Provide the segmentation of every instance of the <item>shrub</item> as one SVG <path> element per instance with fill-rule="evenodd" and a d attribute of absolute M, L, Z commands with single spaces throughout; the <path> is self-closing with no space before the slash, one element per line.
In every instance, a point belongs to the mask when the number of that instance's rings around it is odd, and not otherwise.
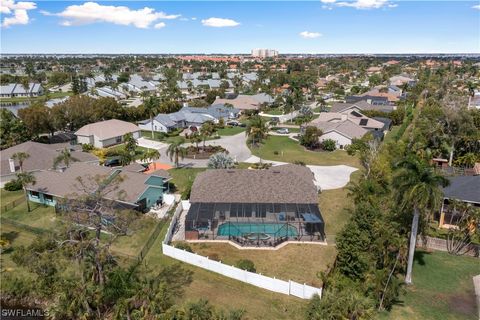
<path fill-rule="evenodd" d="M 256 272 L 256 269 L 254 263 L 250 260 L 246 259 L 242 259 L 238 261 L 237 260 L 236 267 L 241 269 L 244 270 L 252 272 Z"/>
<path fill-rule="evenodd" d="M 218 261 L 220 261 L 220 259 L 218 255 L 219 254 L 213 253 L 207 257 L 211 260 Z"/>
<path fill-rule="evenodd" d="M 336 150 L 336 142 L 334 140 L 330 139 L 325 139 L 321 144 L 322 149 L 326 151 L 332 151 Z"/>
<path fill-rule="evenodd" d="M 179 242 L 174 244 L 174 247 L 182 250 L 186 250 L 185 251 L 193 253 L 193 251 L 191 247 L 187 243 L 183 242 Z"/>
<path fill-rule="evenodd" d="M 22 185 L 18 179 L 15 179 L 10 181 L 5 184 L 4 189 L 8 191 L 17 191 L 22 189 Z"/>
<path fill-rule="evenodd" d="M 298 160 L 296 160 L 292 163 L 294 164 L 304 166 L 306 166 L 306 163 L 302 161 Z"/>
<path fill-rule="evenodd" d="M 279 155 L 279 152 L 278 151 L 274 151 L 273 154 L 275 155 Z"/>
<path fill-rule="evenodd" d="M 317 147 L 319 143 L 318 139 L 322 134 L 321 130 L 314 126 L 307 126 L 304 131 L 300 138 L 300 144 L 310 149 L 313 149 Z"/>
<path fill-rule="evenodd" d="M 91 144 L 82 144 L 82 151 L 85 152 L 89 152 L 95 149 L 95 147 Z"/>

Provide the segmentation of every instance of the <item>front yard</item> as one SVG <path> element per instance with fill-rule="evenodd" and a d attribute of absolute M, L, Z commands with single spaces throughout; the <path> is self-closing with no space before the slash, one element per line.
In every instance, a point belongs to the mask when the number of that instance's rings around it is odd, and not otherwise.
<path fill-rule="evenodd" d="M 249 146 L 254 155 L 266 160 L 286 162 L 292 163 L 296 161 L 300 161 L 310 165 L 347 165 L 359 168 L 360 164 L 358 158 L 347 154 L 347 152 L 341 150 L 337 150 L 332 152 L 316 152 L 307 150 L 297 142 L 287 137 L 277 136 L 270 136 L 258 147 L 253 147 Z"/>

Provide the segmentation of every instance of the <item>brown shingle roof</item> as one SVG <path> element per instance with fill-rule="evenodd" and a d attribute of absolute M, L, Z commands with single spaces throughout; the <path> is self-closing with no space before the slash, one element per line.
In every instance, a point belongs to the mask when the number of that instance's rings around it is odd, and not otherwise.
<path fill-rule="evenodd" d="M 204 203 L 218 202 L 237 203 L 317 203 L 318 199 L 317 190 L 313 181 L 314 177 L 311 171 L 306 167 L 295 165 L 280 165 L 267 170 L 227 169 L 212 169 L 199 174 L 196 178 L 192 187 L 190 201 Z"/>
<path fill-rule="evenodd" d="M 26 142 L 1 151 L 0 171 L 2 176 L 11 174 L 9 166 L 9 160 L 15 153 L 24 152 L 30 155 L 30 157 L 24 161 L 23 168 L 25 171 L 46 170 L 52 168 L 54 160 L 65 147 L 70 148 L 69 144 L 49 144 L 51 145 L 30 141 Z M 71 154 L 73 160 L 83 162 L 97 161 L 98 158 L 89 153 L 78 151 L 72 151 Z M 18 171 L 18 161 L 14 161 Z"/>
<path fill-rule="evenodd" d="M 29 190 L 37 191 L 60 197 L 65 197 L 80 196 L 86 194 L 77 178 L 82 177 L 83 181 L 88 187 L 88 191 L 94 190 L 98 185 L 94 182 L 93 178 L 98 177 L 105 179 L 112 175 L 118 169 L 112 169 L 102 166 L 78 162 L 77 161 L 63 171 L 51 170 L 47 170 L 35 172 L 36 183 L 28 187 Z M 120 176 L 122 180 L 118 185 L 117 189 L 106 196 L 114 200 L 119 200 L 132 203 L 135 203 L 139 196 L 145 191 L 148 186 L 145 182 L 150 177 L 146 174 L 128 171 L 121 171 Z M 122 197 L 119 197 L 119 191 L 122 191 Z M 154 174 L 160 176 L 162 174 Z"/>

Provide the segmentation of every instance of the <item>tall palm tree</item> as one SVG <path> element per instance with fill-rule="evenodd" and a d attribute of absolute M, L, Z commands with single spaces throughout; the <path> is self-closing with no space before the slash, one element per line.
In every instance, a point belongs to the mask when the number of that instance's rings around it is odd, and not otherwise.
<path fill-rule="evenodd" d="M 61 162 L 63 162 L 67 168 L 68 168 L 71 161 L 73 160 L 70 152 L 66 147 L 65 149 L 61 151 L 59 155 L 55 158 L 53 164 L 53 168 L 56 169 Z"/>
<path fill-rule="evenodd" d="M 34 185 L 36 182 L 35 176 L 32 173 L 28 172 L 19 172 L 21 173 L 17 173 L 17 180 L 22 186 L 27 205 L 27 209 L 29 213 L 31 210 L 29 203 L 26 187 L 30 184 Z"/>
<path fill-rule="evenodd" d="M 396 190 L 396 196 L 402 210 L 409 210 L 413 209 L 413 218 L 411 228 L 407 272 L 405 279 L 406 284 L 412 284 L 412 269 L 417 236 L 419 219 L 421 215 L 426 218 L 430 215 L 432 211 L 439 208 L 442 200 L 443 194 L 441 188 L 446 186 L 450 183 L 447 179 L 439 175 L 429 166 L 415 157 L 409 156 L 396 165 L 397 169 L 394 178 L 394 186 Z"/>
<path fill-rule="evenodd" d="M 148 100 L 144 102 L 144 106 L 148 113 L 150 118 L 151 128 L 151 138 L 154 139 L 154 126 L 153 119 L 157 114 L 159 111 L 159 102 L 157 97 L 153 96 L 150 96 Z"/>
<path fill-rule="evenodd" d="M 171 161 L 174 161 L 176 167 L 180 166 L 179 165 L 179 157 L 183 160 L 186 153 L 186 149 L 181 146 L 184 142 L 183 138 L 182 140 L 176 141 L 170 144 L 166 152 L 167 156 L 169 156 Z"/>
<path fill-rule="evenodd" d="M 252 145 L 256 145 L 256 144 L 261 142 L 263 139 L 267 137 L 268 127 L 266 121 L 258 115 L 251 118 L 246 128 L 246 134 L 251 141 Z"/>
<path fill-rule="evenodd" d="M 30 157 L 31 156 L 27 153 L 23 152 L 18 152 L 14 154 L 13 153 L 12 158 L 13 160 L 17 160 L 19 164 L 21 174 L 22 172 L 23 174 L 23 165 L 24 161 Z"/>

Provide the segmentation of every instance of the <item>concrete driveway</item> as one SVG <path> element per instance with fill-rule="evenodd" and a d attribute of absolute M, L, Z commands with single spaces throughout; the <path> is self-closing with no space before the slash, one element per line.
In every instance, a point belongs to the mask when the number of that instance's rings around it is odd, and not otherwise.
<path fill-rule="evenodd" d="M 325 166 L 311 165 L 307 165 L 314 175 L 315 179 L 314 184 L 324 190 L 337 189 L 346 186 L 350 180 L 350 174 L 359 169 L 345 165 Z M 272 163 L 272 165 L 280 165 L 287 164 L 286 162 L 282 162 L 266 160 L 261 159 L 256 156 L 252 156 L 244 162 L 251 163 L 256 163 L 260 161 L 260 160 L 265 163 Z"/>
<path fill-rule="evenodd" d="M 345 165 L 328 166 L 306 165 L 313 173 L 315 178 L 315 184 L 323 190 L 342 188 L 347 185 L 350 180 L 351 173 L 359 169 Z M 230 155 L 238 162 L 256 163 L 260 161 L 271 163 L 277 165 L 288 164 L 284 162 L 264 160 L 252 155 L 251 151 L 247 146 L 245 133 L 244 132 L 230 136 L 225 136 L 219 139 L 206 141 L 209 145 L 219 145 L 228 150 Z M 138 141 L 138 145 L 144 147 L 158 149 L 161 155 L 159 161 L 165 163 L 173 165 L 173 163 L 167 156 L 167 152 L 168 144 L 150 140 L 141 137 Z M 180 161 L 180 166 L 193 167 L 207 167 L 208 160 L 185 159 Z"/>

